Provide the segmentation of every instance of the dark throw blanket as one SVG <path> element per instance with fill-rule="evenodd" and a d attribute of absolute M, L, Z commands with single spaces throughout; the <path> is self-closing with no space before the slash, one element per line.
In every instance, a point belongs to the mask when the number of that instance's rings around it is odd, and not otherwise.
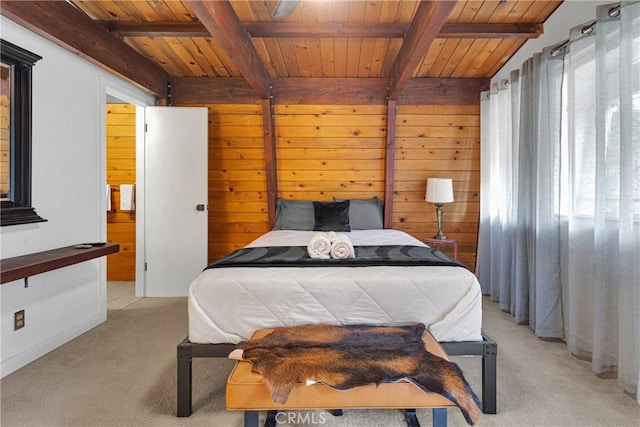
<path fill-rule="evenodd" d="M 426 327 L 422 324 L 398 327 L 380 327 L 364 325 L 338 326 L 323 324 L 276 328 L 263 338 L 240 342 L 236 347 L 243 350 L 242 359 L 252 362 L 252 370 L 265 378 L 273 399 L 277 403 L 285 403 L 295 383 L 303 383 L 308 379 L 318 381 L 337 389 L 347 389 L 372 383 L 376 384 L 406 380 L 427 392 L 438 393 L 455 403 L 460 409 L 469 424 L 475 424 L 481 412 L 480 403 L 456 364 L 436 356 L 426 350 L 422 338 Z"/>
<path fill-rule="evenodd" d="M 343 259 L 313 259 L 309 257 L 306 246 L 294 246 L 252 247 L 239 249 L 222 259 L 211 264 L 206 268 L 233 267 L 326 267 L 346 266 L 350 267 L 385 266 L 448 266 L 467 267 L 434 248 L 418 246 L 390 245 L 383 246 L 355 246 L 355 258 Z"/>

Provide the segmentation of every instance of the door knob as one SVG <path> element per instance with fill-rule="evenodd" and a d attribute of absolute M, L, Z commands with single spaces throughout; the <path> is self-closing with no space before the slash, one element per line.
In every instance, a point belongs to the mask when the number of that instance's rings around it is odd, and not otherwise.
<path fill-rule="evenodd" d="M 203 204 L 197 204 L 196 206 L 196 210 L 199 211 L 204 211 L 205 209 L 205 205 Z"/>

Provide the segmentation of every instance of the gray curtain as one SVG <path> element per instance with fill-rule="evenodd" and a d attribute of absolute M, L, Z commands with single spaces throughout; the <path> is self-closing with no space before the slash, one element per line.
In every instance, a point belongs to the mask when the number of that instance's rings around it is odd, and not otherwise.
<path fill-rule="evenodd" d="M 481 211 L 477 272 L 483 290 L 519 323 L 528 323 L 538 336 L 563 338 L 573 354 L 591 359 L 594 372 L 616 371 L 622 388 L 637 395 L 640 363 L 640 2 L 624 2 L 620 4 L 598 7 L 595 25 L 587 24 L 571 29 L 569 41 L 562 47 L 549 47 L 531 58 L 482 100 Z"/>
<path fill-rule="evenodd" d="M 528 323 L 540 337 L 563 337 L 563 328 L 559 258 L 558 217 L 553 210 L 559 196 L 554 179 L 559 173 L 560 161 L 558 152 L 562 103 L 562 78 L 563 60 L 552 56 L 549 48 L 527 60 L 520 70 L 512 72 L 507 88 L 493 92 L 485 103 L 485 110 L 489 117 L 484 124 L 490 128 L 483 142 L 482 168 L 489 170 L 482 185 L 486 218 L 481 218 L 478 275 L 484 291 L 499 303 L 501 309 L 511 312 L 518 323 Z M 490 164 L 484 163 L 487 155 L 491 160 Z"/>

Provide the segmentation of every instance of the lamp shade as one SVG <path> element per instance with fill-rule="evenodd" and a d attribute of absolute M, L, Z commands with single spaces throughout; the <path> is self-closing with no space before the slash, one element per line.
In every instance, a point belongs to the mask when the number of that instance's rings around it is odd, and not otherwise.
<path fill-rule="evenodd" d="M 452 179 L 448 178 L 428 178 L 426 189 L 425 201 L 435 203 L 449 203 L 454 201 L 453 192 Z"/>

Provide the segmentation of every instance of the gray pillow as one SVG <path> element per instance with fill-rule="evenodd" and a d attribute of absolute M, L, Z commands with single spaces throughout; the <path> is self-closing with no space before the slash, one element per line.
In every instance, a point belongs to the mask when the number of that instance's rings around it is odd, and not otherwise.
<path fill-rule="evenodd" d="M 349 199 L 350 203 L 349 208 L 349 222 L 351 230 L 384 229 L 383 212 L 383 203 L 376 197 L 369 199 Z M 334 197 L 334 201 L 343 201 L 344 199 Z"/>
<path fill-rule="evenodd" d="M 312 201 L 299 201 L 278 199 L 276 209 L 276 218 L 274 230 L 295 230 L 312 231 L 315 223 L 314 206 Z"/>

